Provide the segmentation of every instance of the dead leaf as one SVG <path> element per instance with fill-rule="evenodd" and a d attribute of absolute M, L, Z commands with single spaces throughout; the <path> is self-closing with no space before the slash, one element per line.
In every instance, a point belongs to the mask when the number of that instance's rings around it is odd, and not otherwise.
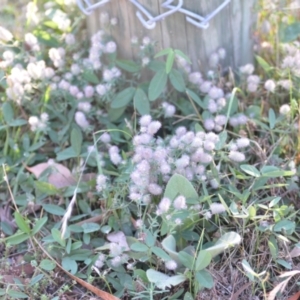
<path fill-rule="evenodd" d="M 5 266 L 1 265 L 0 268 L 0 273 L 3 282 L 10 284 L 10 283 L 14 284 L 15 283 L 14 278 L 15 278 L 19 279 L 22 283 L 26 279 L 30 279 L 34 273 L 34 267 L 29 263 L 24 263 L 24 257 L 23 255 L 19 255 L 5 261 Z"/>
<path fill-rule="evenodd" d="M 249 282 L 245 284 L 244 284 L 240 289 L 231 296 L 230 300 L 237 300 L 239 299 L 239 295 L 250 286 L 251 286 L 251 284 L 253 283 Z"/>
<path fill-rule="evenodd" d="M 17 277 L 13 275 L 1 275 L 1 282 L 8 284 L 15 284 L 16 282 L 15 280 L 17 279 L 18 280 L 22 283 L 25 284 L 25 279 L 23 278 Z"/>
<path fill-rule="evenodd" d="M 298 300 L 300 297 L 300 291 L 298 292 L 291 297 L 287 299 L 289 300 Z"/>
<path fill-rule="evenodd" d="M 295 247 L 290 253 L 290 257 L 292 258 L 296 257 L 300 255 L 300 248 L 299 247 Z"/>
<path fill-rule="evenodd" d="M 281 282 L 276 286 L 274 288 L 268 295 L 268 296 L 267 300 L 273 300 L 275 299 L 278 292 L 283 292 L 290 279 L 294 276 L 300 273 L 300 271 L 296 270 L 292 271 L 285 272 L 278 277 L 282 278 L 286 278 L 285 280 Z"/>
<path fill-rule="evenodd" d="M 97 174 L 95 173 L 88 173 L 86 174 L 82 174 L 81 180 L 84 182 L 88 182 L 92 180 L 96 180 Z"/>
<path fill-rule="evenodd" d="M 87 223 L 94 223 L 101 222 L 103 218 L 103 215 L 97 215 L 99 216 L 95 216 L 79 222 L 74 225 L 80 226 Z"/>
<path fill-rule="evenodd" d="M 40 177 L 42 173 L 48 169 L 51 170 L 51 174 L 48 177 L 48 182 L 57 188 L 62 188 L 74 185 L 76 184 L 76 181 L 68 168 L 61 164 L 55 163 L 40 163 L 40 164 L 30 167 L 25 166 L 25 167 L 28 171 L 32 173 L 38 178 Z"/>

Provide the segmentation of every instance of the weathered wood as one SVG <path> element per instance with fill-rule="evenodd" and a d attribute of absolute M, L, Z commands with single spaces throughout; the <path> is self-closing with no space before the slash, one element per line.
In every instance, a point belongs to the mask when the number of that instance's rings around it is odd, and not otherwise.
<path fill-rule="evenodd" d="M 258 0 L 232 0 L 230 4 L 223 9 L 220 13 L 211 20 L 209 28 L 205 30 L 198 28 L 186 21 L 184 14 L 178 12 L 157 23 L 156 27 L 152 30 L 145 29 L 136 16 L 137 8 L 127 0 L 111 0 L 109 4 L 103 6 L 87 18 L 88 22 L 89 33 L 92 34 L 101 28 L 99 19 L 101 14 L 105 11 L 109 13 L 110 17 L 116 17 L 118 20 L 118 25 L 111 32 L 118 45 L 118 52 L 121 57 L 129 59 L 135 57 L 130 40 L 133 36 L 142 37 L 148 36 L 157 42 L 157 51 L 169 47 L 181 50 L 191 58 L 193 64 L 192 69 L 197 70 L 206 71 L 210 69 L 208 62 L 210 55 L 221 47 L 225 49 L 227 53 L 226 60 L 221 63 L 224 66 L 238 67 L 242 65 L 253 61 L 252 27 L 255 16 L 253 9 L 254 3 Z M 184 0 L 184 7 L 203 16 L 213 11 L 224 0 Z M 160 5 L 164 0 L 139 0 L 153 15 L 158 15 L 166 10 Z"/>

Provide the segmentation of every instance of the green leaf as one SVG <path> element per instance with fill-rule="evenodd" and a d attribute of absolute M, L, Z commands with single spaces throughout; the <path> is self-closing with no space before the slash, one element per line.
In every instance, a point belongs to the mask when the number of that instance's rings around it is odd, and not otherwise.
<path fill-rule="evenodd" d="M 91 236 L 90 234 L 84 233 L 83 236 L 83 240 L 84 244 L 89 245 L 90 244 Z"/>
<path fill-rule="evenodd" d="M 68 257 L 64 257 L 62 260 L 62 266 L 65 270 L 70 272 L 70 273 L 74 275 L 75 274 L 76 274 L 78 269 L 78 265 L 77 265 L 76 261 Z"/>
<path fill-rule="evenodd" d="M 54 29 L 58 29 L 58 27 L 57 23 L 56 23 L 52 21 L 48 20 L 44 22 L 43 21 L 43 25 L 50 28 Z"/>
<path fill-rule="evenodd" d="M 105 233 L 103 234 L 107 234 L 112 230 L 111 226 L 107 225 L 101 227 L 101 232 Z"/>
<path fill-rule="evenodd" d="M 81 130 L 77 127 L 76 127 L 72 129 L 71 134 L 71 146 L 76 154 L 76 156 L 79 156 L 81 152 L 81 150 L 83 138 Z"/>
<path fill-rule="evenodd" d="M 32 230 L 32 234 L 34 235 L 40 231 L 47 222 L 48 220 L 47 216 L 46 216 L 42 218 L 37 221 Z"/>
<path fill-rule="evenodd" d="M 48 259 L 43 259 L 40 264 L 39 267 L 47 271 L 52 271 L 56 266 L 55 262 L 52 261 Z"/>
<path fill-rule="evenodd" d="M 26 299 L 30 297 L 26 294 L 22 292 L 14 290 L 10 289 L 12 290 L 10 290 L 6 293 L 11 297 L 15 299 Z"/>
<path fill-rule="evenodd" d="M 294 172 L 293 171 L 289 171 L 281 170 L 280 168 L 273 166 L 263 166 L 260 171 L 263 177 L 274 178 L 284 176 L 293 176 L 294 174 Z"/>
<path fill-rule="evenodd" d="M 77 157 L 77 155 L 73 148 L 74 147 L 69 147 L 57 153 L 57 155 L 56 160 L 59 161 L 63 161 L 68 159 Z"/>
<path fill-rule="evenodd" d="M 226 140 L 227 142 L 228 135 L 226 130 L 224 130 L 217 136 L 219 136 L 219 140 L 216 144 L 216 150 L 221 150 L 226 144 Z"/>
<path fill-rule="evenodd" d="M 190 270 L 193 270 L 193 267 L 194 257 L 183 251 L 180 251 L 178 254 L 179 259 L 182 264 Z"/>
<path fill-rule="evenodd" d="M 176 251 L 176 241 L 173 235 L 170 235 L 165 238 L 164 239 L 161 244 L 164 249 L 169 255 L 178 265 L 178 266 L 182 265 L 182 264 L 179 258 L 179 254 Z"/>
<path fill-rule="evenodd" d="M 100 225 L 96 223 L 85 223 L 80 226 L 83 228 L 83 232 L 86 233 L 90 233 L 95 232 L 100 230 Z"/>
<path fill-rule="evenodd" d="M 181 50 L 175 49 L 174 51 L 176 55 L 184 59 L 190 64 L 191 64 L 191 61 L 188 56 L 185 55 Z"/>
<path fill-rule="evenodd" d="M 280 40 L 283 43 L 288 43 L 292 42 L 296 40 L 300 34 L 300 22 L 293 22 L 292 24 L 286 25 L 287 24 L 281 25 L 279 32 Z"/>
<path fill-rule="evenodd" d="M 82 74 L 83 79 L 84 79 L 90 83 L 97 84 L 99 84 L 99 80 L 98 78 L 93 71 L 89 69 L 85 69 Z"/>
<path fill-rule="evenodd" d="M 116 109 L 112 109 L 111 107 L 108 111 L 108 115 L 109 121 L 114 122 L 118 120 L 123 114 L 126 109 L 126 106 Z"/>
<path fill-rule="evenodd" d="M 168 299 L 169 300 L 175 300 L 182 299 L 182 297 L 181 297 L 185 290 L 186 289 L 182 288 L 180 289 L 175 293 L 169 296 Z M 191 300 L 193 300 L 192 298 Z"/>
<path fill-rule="evenodd" d="M 257 171 L 257 168 L 251 165 L 241 165 L 240 168 L 246 173 L 254 177 L 260 177 L 261 175 L 259 171 L 258 169 Z"/>
<path fill-rule="evenodd" d="M 140 66 L 134 62 L 130 60 L 116 60 L 116 62 L 117 66 L 124 70 L 132 73 L 136 73 L 140 71 Z"/>
<path fill-rule="evenodd" d="M 184 299 L 182 300 L 194 300 L 194 298 L 190 292 L 186 292 L 184 296 Z"/>
<path fill-rule="evenodd" d="M 287 269 L 291 270 L 292 268 L 292 267 L 291 263 L 288 262 L 282 259 L 279 259 L 275 261 L 277 262 L 277 263 L 281 265 Z"/>
<path fill-rule="evenodd" d="M 176 90 L 180 92 L 184 92 L 186 88 L 185 82 L 183 77 L 181 73 L 177 70 L 173 69 L 169 74 L 169 78 L 172 85 Z"/>
<path fill-rule="evenodd" d="M 166 67 L 165 66 L 166 64 L 165 63 L 160 61 L 152 60 L 147 66 L 148 68 L 154 72 L 157 72 L 161 70 L 165 70 Z"/>
<path fill-rule="evenodd" d="M 41 30 L 34 30 L 33 33 L 38 39 L 40 43 L 44 44 L 45 45 L 50 47 L 54 47 L 56 48 L 60 46 L 61 44 L 58 40 L 53 37 L 49 32 Z"/>
<path fill-rule="evenodd" d="M 29 147 L 30 148 L 26 151 L 30 152 L 33 152 L 40 148 L 44 145 L 45 145 L 45 141 L 40 141 L 36 143 Z"/>
<path fill-rule="evenodd" d="M 210 263 L 212 259 L 212 257 L 210 253 L 205 250 L 201 250 L 198 255 L 196 261 L 195 271 L 199 271 L 207 267 Z"/>
<path fill-rule="evenodd" d="M 51 204 L 44 204 L 42 205 L 44 210 L 49 213 L 55 215 L 60 216 L 64 216 L 64 215 L 66 211 L 66 210 L 61 207 L 57 205 Z"/>
<path fill-rule="evenodd" d="M 257 55 L 255 56 L 260 66 L 263 68 L 265 72 L 269 72 L 272 68 L 263 58 Z"/>
<path fill-rule="evenodd" d="M 40 192 L 44 194 L 51 195 L 55 195 L 59 194 L 59 189 L 58 189 L 53 185 L 49 183 L 45 182 L 37 181 L 35 183 L 34 181 L 35 188 Z"/>
<path fill-rule="evenodd" d="M 176 275 L 171 277 L 160 272 L 156 271 L 152 269 L 150 269 L 146 271 L 147 277 L 149 281 L 150 282 L 154 283 L 159 289 L 166 289 L 167 287 L 170 288 L 171 286 L 175 286 L 180 284 L 184 282 L 186 279 L 187 278 L 183 275 Z"/>
<path fill-rule="evenodd" d="M 142 115 L 146 115 L 150 113 L 150 104 L 148 98 L 146 94 L 143 89 L 138 88 L 135 93 L 134 98 L 134 105 L 138 112 Z"/>
<path fill-rule="evenodd" d="M 244 270 L 251 281 L 254 281 L 254 277 L 258 276 L 258 274 L 254 272 L 254 271 L 248 262 L 244 259 L 242 261 L 242 265 Z"/>
<path fill-rule="evenodd" d="M 285 231 L 287 233 L 285 234 L 292 235 L 295 230 L 295 226 L 296 228 L 295 222 L 284 219 L 275 224 L 273 228 L 274 231 L 277 232 Z"/>
<path fill-rule="evenodd" d="M 22 119 L 15 119 L 17 120 L 13 120 L 8 123 L 9 126 L 12 127 L 17 127 L 22 126 L 28 124 L 28 122 L 26 120 Z"/>
<path fill-rule="evenodd" d="M 12 227 L 12 225 L 5 221 L 1 221 L 0 223 L 0 227 L 3 232 L 8 236 L 14 235 L 13 234 L 15 230 L 13 229 L 16 229 Z"/>
<path fill-rule="evenodd" d="M 154 246 L 156 241 L 156 237 L 148 230 L 145 231 L 146 235 L 145 242 L 148 247 L 152 247 Z"/>
<path fill-rule="evenodd" d="M 13 120 L 14 114 L 12 106 L 10 102 L 4 102 L 2 105 L 2 113 L 3 117 L 6 122 L 6 123 L 10 123 Z"/>
<path fill-rule="evenodd" d="M 278 256 L 278 246 L 276 238 L 272 235 L 272 237 L 271 235 L 268 241 L 268 245 L 273 259 L 275 260 Z"/>
<path fill-rule="evenodd" d="M 19 234 L 21 233 L 17 233 L 12 236 L 8 237 L 6 240 L 7 243 L 11 245 L 16 245 L 20 244 L 25 241 L 30 237 L 29 234 L 23 233 Z"/>
<path fill-rule="evenodd" d="M 269 123 L 270 129 L 274 129 L 274 128 L 276 124 L 276 116 L 274 110 L 271 108 L 270 108 L 268 113 L 269 119 Z"/>
<path fill-rule="evenodd" d="M 168 54 L 166 64 L 166 72 L 168 75 L 171 71 L 174 63 L 175 55 L 174 51 L 172 49 Z"/>
<path fill-rule="evenodd" d="M 159 70 L 154 76 L 150 82 L 149 88 L 148 91 L 148 97 L 150 101 L 153 101 L 157 99 L 161 94 L 164 90 L 166 86 L 167 82 L 167 72 L 166 74 L 165 70 Z"/>
<path fill-rule="evenodd" d="M 130 103 L 134 96 L 136 89 L 132 87 L 129 87 L 118 93 L 114 100 L 111 103 L 111 108 L 115 109 L 125 107 Z"/>
<path fill-rule="evenodd" d="M 215 244 L 215 245 L 204 250 L 210 252 L 211 256 L 214 257 L 218 255 L 224 251 L 224 250 L 234 246 L 240 244 L 241 240 L 241 236 L 235 232 L 227 232 L 229 233 L 225 233 Z"/>
<path fill-rule="evenodd" d="M 147 252 L 149 249 L 146 245 L 139 242 L 135 242 L 137 243 L 133 243 L 130 247 L 133 251 L 142 252 Z"/>
<path fill-rule="evenodd" d="M 165 191 L 164 196 L 165 197 L 169 198 L 170 200 L 174 200 L 176 196 L 181 195 L 185 197 L 186 198 L 195 198 L 199 197 L 195 189 L 188 179 L 187 179 L 183 176 L 178 174 L 174 174 L 170 179 L 167 184 Z"/>
<path fill-rule="evenodd" d="M 149 283 L 147 276 L 145 271 L 141 269 L 135 269 L 134 272 L 134 277 L 137 278 L 141 279 L 144 283 Z"/>
<path fill-rule="evenodd" d="M 56 228 L 52 228 L 51 231 L 52 236 L 55 241 L 59 243 L 62 247 L 65 247 L 66 246 L 66 242 L 64 238 L 63 240 L 61 233 L 60 230 L 59 230 Z"/>
<path fill-rule="evenodd" d="M 14 216 L 16 223 L 20 230 L 24 232 L 25 233 L 30 234 L 30 230 L 31 231 L 29 226 L 23 218 L 21 214 L 20 213 L 16 211 L 14 214 Z"/>
<path fill-rule="evenodd" d="M 152 247 L 151 249 L 154 254 L 158 257 L 161 258 L 161 259 L 166 261 L 171 260 L 171 257 L 162 249 L 158 247 Z"/>
<path fill-rule="evenodd" d="M 31 279 L 29 285 L 32 286 L 38 283 L 44 276 L 44 274 L 40 274 L 36 276 Z"/>
<path fill-rule="evenodd" d="M 71 250 L 72 242 L 73 241 L 69 238 L 67 241 L 65 248 L 66 253 L 69 254 L 70 254 Z"/>
<path fill-rule="evenodd" d="M 203 102 L 196 93 L 189 89 L 186 89 L 186 92 L 189 97 L 197 104 L 201 107 L 201 108 L 206 109 L 206 108 Z"/>
<path fill-rule="evenodd" d="M 195 277 L 199 285 L 205 288 L 211 289 L 214 285 L 213 277 L 211 275 L 207 270 L 203 270 L 196 272 Z"/>
<path fill-rule="evenodd" d="M 84 261 L 92 255 L 92 252 L 90 250 L 84 249 L 79 249 L 77 250 L 72 252 L 72 256 L 71 254 L 70 258 L 76 261 Z"/>
<path fill-rule="evenodd" d="M 71 246 L 71 250 L 73 251 L 78 249 L 82 247 L 83 243 L 80 241 L 76 241 L 78 242 L 74 242 Z"/>
<path fill-rule="evenodd" d="M 157 53 L 154 57 L 155 58 L 157 58 L 161 56 L 167 55 L 172 52 L 173 52 L 173 49 L 171 48 L 168 48 L 164 49 Z"/>

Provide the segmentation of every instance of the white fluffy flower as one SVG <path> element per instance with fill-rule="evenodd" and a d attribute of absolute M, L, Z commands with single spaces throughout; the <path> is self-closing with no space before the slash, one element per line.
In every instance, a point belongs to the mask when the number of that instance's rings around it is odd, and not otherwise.
<path fill-rule="evenodd" d="M 247 138 L 240 138 L 236 140 L 236 144 L 238 148 L 244 148 L 248 146 L 249 146 L 250 142 L 251 141 Z"/>
<path fill-rule="evenodd" d="M 88 128 L 90 124 L 89 123 L 84 113 L 80 111 L 77 111 L 75 114 L 75 120 L 76 122 L 80 127 L 84 129 Z"/>
<path fill-rule="evenodd" d="M 117 46 L 115 42 L 111 41 L 107 43 L 105 47 L 105 52 L 108 53 L 112 53 L 116 52 Z"/>
<path fill-rule="evenodd" d="M 291 109 L 289 105 L 287 104 L 282 105 L 279 110 L 279 111 L 281 115 L 285 115 L 289 114 Z"/>
<path fill-rule="evenodd" d="M 276 87 L 276 84 L 274 80 L 270 79 L 266 81 L 264 86 L 266 90 L 270 92 L 274 92 Z"/>
<path fill-rule="evenodd" d="M 180 210 L 185 209 L 187 208 L 186 201 L 185 197 L 181 195 L 182 196 L 179 196 L 174 200 L 173 205 L 175 209 Z"/>
<path fill-rule="evenodd" d="M 225 206 L 224 208 L 223 204 L 219 203 L 212 203 L 210 206 L 211 213 L 214 214 L 218 214 L 222 213 L 226 211 Z"/>
<path fill-rule="evenodd" d="M 171 200 L 168 198 L 164 197 L 160 202 L 158 206 L 158 210 L 160 214 L 164 214 L 164 213 L 168 212 L 169 209 L 171 205 Z"/>
<path fill-rule="evenodd" d="M 165 265 L 166 269 L 173 271 L 174 270 L 177 268 L 177 264 L 174 260 L 170 260 L 166 262 L 165 261 Z"/>
<path fill-rule="evenodd" d="M 230 160 L 237 162 L 241 162 L 245 160 L 246 158 L 244 154 L 238 151 L 230 150 L 232 151 L 230 151 L 228 156 Z"/>

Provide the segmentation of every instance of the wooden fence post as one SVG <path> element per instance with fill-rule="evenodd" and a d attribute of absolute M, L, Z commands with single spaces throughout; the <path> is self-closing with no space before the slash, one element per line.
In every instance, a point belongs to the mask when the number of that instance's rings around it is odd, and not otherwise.
<path fill-rule="evenodd" d="M 108 12 L 110 16 L 118 18 L 118 25 L 111 30 L 111 33 L 118 45 L 118 52 L 119 56 L 125 59 L 131 59 L 135 57 L 131 43 L 132 36 L 142 37 L 147 36 L 158 42 L 157 51 L 170 47 L 179 49 L 189 56 L 193 63 L 192 70 L 209 71 L 209 56 L 220 48 L 224 48 L 227 54 L 226 59 L 221 63 L 224 66 L 238 67 L 242 65 L 253 61 L 252 25 L 255 18 L 253 7 L 257 0 L 234 0 L 210 21 L 210 25 L 208 29 L 200 29 L 187 22 L 184 14 L 178 12 L 157 23 L 156 27 L 152 30 L 145 29 L 136 16 L 137 8 L 128 0 L 111 0 L 108 4 L 104 5 L 87 18 L 89 34 L 91 35 L 101 29 L 100 18 L 101 13 Z M 204 16 L 211 12 L 224 1 L 222 0 L 185 0 L 183 7 L 189 10 Z M 139 2 L 150 11 L 153 15 L 157 15 L 165 11 L 161 6 L 162 0 L 139 0 Z"/>

